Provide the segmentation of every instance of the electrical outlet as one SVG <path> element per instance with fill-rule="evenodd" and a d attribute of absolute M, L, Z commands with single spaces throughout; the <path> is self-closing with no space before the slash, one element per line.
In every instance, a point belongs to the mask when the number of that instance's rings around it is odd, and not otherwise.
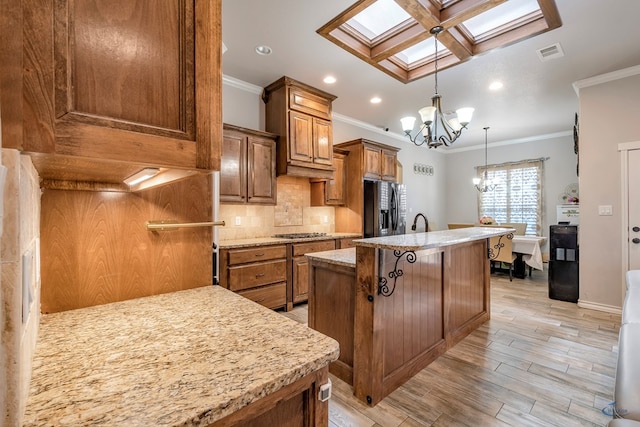
<path fill-rule="evenodd" d="M 324 215 L 326 216 L 323 216 L 323 224 L 327 224 L 328 222 L 328 216 Z"/>
<path fill-rule="evenodd" d="M 236 216 L 235 219 L 235 225 L 237 226 L 241 225 L 241 218 L 240 216 Z"/>
<path fill-rule="evenodd" d="M 603 216 L 612 216 L 612 206 L 610 205 L 601 205 L 599 206 L 598 207 L 598 215 Z"/>

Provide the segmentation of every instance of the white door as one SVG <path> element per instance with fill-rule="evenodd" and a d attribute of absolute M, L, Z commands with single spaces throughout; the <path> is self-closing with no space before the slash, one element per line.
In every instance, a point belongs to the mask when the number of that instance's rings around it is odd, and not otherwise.
<path fill-rule="evenodd" d="M 628 152 L 628 174 L 627 178 L 628 200 L 628 247 L 629 269 L 640 269 L 640 150 L 635 149 Z"/>

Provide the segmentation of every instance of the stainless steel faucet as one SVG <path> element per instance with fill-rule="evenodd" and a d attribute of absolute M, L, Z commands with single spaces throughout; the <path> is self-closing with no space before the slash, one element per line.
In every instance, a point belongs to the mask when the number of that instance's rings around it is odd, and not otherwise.
<path fill-rule="evenodd" d="M 415 232 L 416 228 L 418 217 L 422 217 L 424 219 L 425 225 L 425 232 L 428 232 L 428 221 L 425 215 L 421 213 L 419 213 L 415 216 L 411 230 Z"/>

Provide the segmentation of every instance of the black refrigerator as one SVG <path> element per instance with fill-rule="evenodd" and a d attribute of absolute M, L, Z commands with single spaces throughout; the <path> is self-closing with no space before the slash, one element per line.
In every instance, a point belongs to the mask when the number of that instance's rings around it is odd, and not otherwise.
<path fill-rule="evenodd" d="M 365 238 L 401 234 L 405 234 L 406 220 L 406 191 L 404 185 L 385 181 L 380 181 L 364 180 L 364 198 L 363 227 Z"/>
<path fill-rule="evenodd" d="M 549 288 L 549 298 L 559 300 L 571 302 L 577 302 L 579 297 L 579 256 L 578 225 L 552 225 L 550 228 L 550 254 L 548 280 Z"/>

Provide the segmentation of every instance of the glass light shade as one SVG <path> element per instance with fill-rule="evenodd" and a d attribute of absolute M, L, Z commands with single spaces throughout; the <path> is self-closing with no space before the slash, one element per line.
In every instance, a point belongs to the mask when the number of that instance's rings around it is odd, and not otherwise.
<path fill-rule="evenodd" d="M 448 122 L 448 123 L 454 131 L 458 131 L 463 128 L 462 127 L 457 117 L 452 117 L 446 121 Z"/>
<path fill-rule="evenodd" d="M 411 116 L 407 116 L 400 119 L 402 126 L 403 131 L 407 132 L 413 130 L 416 118 Z"/>
<path fill-rule="evenodd" d="M 422 123 L 426 124 L 427 126 L 431 124 L 434 120 L 435 113 L 436 111 L 436 107 L 432 106 L 428 106 L 430 107 L 424 107 L 419 110 L 419 113 L 421 117 Z"/>
<path fill-rule="evenodd" d="M 481 179 L 477 177 L 475 178 L 473 178 L 473 184 L 475 185 L 479 185 L 481 181 Z"/>
<path fill-rule="evenodd" d="M 456 109 L 457 118 L 459 122 L 462 126 L 466 126 L 471 120 L 474 110 L 474 108 L 468 107 L 464 108 L 461 108 L 457 110 Z"/>

